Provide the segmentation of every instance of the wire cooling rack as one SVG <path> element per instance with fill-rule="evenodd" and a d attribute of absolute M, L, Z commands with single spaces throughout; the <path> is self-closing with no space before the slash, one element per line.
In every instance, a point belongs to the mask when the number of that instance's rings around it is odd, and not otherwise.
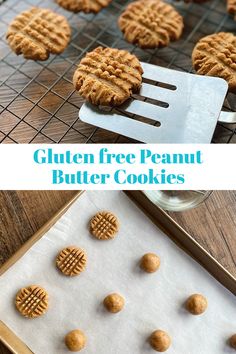
<path fill-rule="evenodd" d="M 124 8 L 130 1 L 124 0 L 113 0 L 108 8 L 104 9 L 97 15 L 74 14 L 66 11 L 58 6 L 53 0 L 0 0 L 0 138 L 0 142 L 5 143 L 122 143 L 135 142 L 129 139 L 84 123 L 78 117 L 78 113 L 83 101 L 73 89 L 72 78 L 77 65 L 86 52 L 91 50 L 100 45 L 126 49 L 138 56 L 140 60 L 165 67 L 192 72 L 191 57 L 192 49 L 198 40 L 205 35 L 220 31 L 236 32 L 236 22 L 226 13 L 226 5 L 224 0 L 212 0 L 203 4 L 185 4 L 176 2 L 174 3 L 180 13 L 184 16 L 185 26 L 184 33 L 180 40 L 171 43 L 169 47 L 153 50 L 143 50 L 126 42 L 117 26 L 117 18 Z M 18 13 L 33 5 L 50 8 L 66 16 L 72 28 L 72 40 L 65 52 L 57 56 L 52 56 L 45 62 L 26 61 L 21 56 L 17 57 L 9 48 L 5 39 L 5 35 L 8 25 Z M 236 125 L 230 125 L 218 124 L 213 139 L 213 143 L 236 143 Z M 236 111 L 236 95 L 229 94 L 226 103 L 226 109 Z"/>

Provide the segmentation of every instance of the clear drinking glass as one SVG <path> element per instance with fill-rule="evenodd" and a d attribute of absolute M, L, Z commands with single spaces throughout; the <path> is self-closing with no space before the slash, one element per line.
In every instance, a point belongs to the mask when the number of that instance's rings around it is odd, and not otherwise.
<path fill-rule="evenodd" d="M 155 204 L 165 210 L 170 211 L 181 211 L 193 208 L 201 203 L 209 197 L 212 191 L 197 190 L 193 190 L 187 191 L 143 191 L 144 194 Z"/>

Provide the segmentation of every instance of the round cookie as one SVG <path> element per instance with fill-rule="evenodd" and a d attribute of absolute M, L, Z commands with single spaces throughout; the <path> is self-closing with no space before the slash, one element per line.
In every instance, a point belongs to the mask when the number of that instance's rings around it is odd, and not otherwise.
<path fill-rule="evenodd" d="M 116 293 L 114 293 L 109 295 L 104 299 L 103 303 L 105 307 L 109 312 L 114 313 L 120 312 L 123 308 L 125 303 L 124 298 L 120 295 Z"/>
<path fill-rule="evenodd" d="M 86 338 L 84 334 L 81 330 L 77 329 L 75 330 L 73 330 L 66 335 L 65 339 L 65 343 L 68 349 L 73 352 L 77 352 L 81 350 L 85 347 L 86 343 Z"/>
<path fill-rule="evenodd" d="M 171 343 L 171 339 L 169 335 L 164 331 L 160 330 L 155 330 L 151 335 L 149 339 L 149 342 L 152 348 L 157 351 L 160 352 L 165 352 L 170 347 Z"/>
<path fill-rule="evenodd" d="M 234 19 L 236 20 L 236 0 L 227 0 L 227 9 L 228 13 L 234 15 Z"/>
<path fill-rule="evenodd" d="M 43 315 L 47 311 L 48 307 L 48 295 L 46 291 L 41 287 L 36 285 L 32 285 L 27 287 L 20 289 L 16 296 L 15 303 L 17 309 L 20 313 L 22 315 L 25 317 L 30 318 L 35 318 Z"/>
<path fill-rule="evenodd" d="M 185 3 L 191 3 L 191 2 L 199 4 L 204 3 L 210 0 L 184 0 Z"/>
<path fill-rule="evenodd" d="M 232 348 L 236 349 L 236 334 L 235 334 L 231 336 L 229 340 L 229 343 Z"/>
<path fill-rule="evenodd" d="M 113 239 L 118 231 L 119 227 L 119 223 L 117 217 L 113 214 L 109 212 L 105 211 L 101 211 L 103 212 L 98 212 L 90 221 L 90 231 L 92 235 L 101 240 L 104 240 Z"/>
<path fill-rule="evenodd" d="M 81 96 L 95 105 L 114 106 L 120 105 L 129 98 L 133 93 L 138 91 L 141 86 L 143 70 L 139 61 L 136 56 L 129 53 L 128 51 L 111 48 L 98 47 L 91 52 L 87 53 L 85 57 L 81 61 L 77 69 L 74 74 L 73 80 L 74 86 Z"/>
<path fill-rule="evenodd" d="M 203 295 L 199 294 L 193 294 L 187 299 L 186 304 L 186 308 L 191 314 L 195 315 L 199 315 L 205 312 L 207 308 L 208 304 L 207 300 Z"/>
<path fill-rule="evenodd" d="M 81 249 L 74 246 L 70 246 L 63 249 L 58 255 L 56 259 L 56 265 L 59 270 L 65 275 L 70 276 L 74 276 L 78 275 L 85 270 L 87 259 L 85 252 Z"/>
<path fill-rule="evenodd" d="M 183 30 L 183 18 L 171 5 L 158 0 L 139 0 L 129 4 L 119 18 L 118 23 L 121 30 L 124 34 L 125 39 L 129 42 L 137 45 L 142 48 L 154 48 L 168 46 L 170 41 L 179 39 Z"/>
<path fill-rule="evenodd" d="M 229 90 L 236 93 L 236 36 L 231 33 L 221 32 L 219 33 L 213 34 L 202 38 L 195 46 L 192 55 L 192 60 L 195 71 L 199 74 L 219 77 L 227 81 L 229 85 Z"/>
<path fill-rule="evenodd" d="M 156 254 L 152 253 L 146 253 L 141 259 L 140 266 L 145 272 L 150 273 L 156 272 L 159 268 L 160 264 L 160 260 L 158 256 Z"/>
<path fill-rule="evenodd" d="M 22 54 L 26 59 L 39 60 L 48 60 L 50 53 L 55 54 L 62 53 L 68 44 L 71 36 L 71 29 L 65 17 L 55 13 L 48 9 L 43 9 L 34 7 L 17 15 L 10 25 L 6 37 L 11 49 L 18 55 Z"/>
<path fill-rule="evenodd" d="M 56 0 L 57 3 L 64 8 L 69 11 L 71 11 L 75 13 L 82 11 L 86 13 L 97 13 L 104 8 L 108 6 L 111 1 L 112 0 Z"/>

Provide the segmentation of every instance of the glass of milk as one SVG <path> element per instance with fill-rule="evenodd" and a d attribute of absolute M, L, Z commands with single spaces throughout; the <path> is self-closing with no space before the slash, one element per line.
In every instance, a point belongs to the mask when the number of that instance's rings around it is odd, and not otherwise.
<path fill-rule="evenodd" d="M 155 204 L 165 210 L 170 211 L 181 211 L 193 208 L 197 206 L 209 197 L 212 192 L 213 191 L 196 190 L 184 191 L 186 190 L 170 191 L 143 191 L 144 194 Z"/>

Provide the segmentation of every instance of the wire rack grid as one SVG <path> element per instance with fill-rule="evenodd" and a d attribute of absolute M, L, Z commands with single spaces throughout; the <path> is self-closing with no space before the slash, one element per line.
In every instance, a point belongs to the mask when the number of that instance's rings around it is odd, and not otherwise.
<path fill-rule="evenodd" d="M 187 4 L 175 2 L 174 5 L 183 16 L 185 24 L 184 32 L 180 40 L 171 43 L 168 47 L 154 50 L 143 50 L 126 42 L 117 26 L 117 18 L 130 1 L 126 0 L 113 0 L 109 6 L 97 14 L 75 14 L 66 11 L 60 7 L 52 0 L 0 0 L 0 139 L 0 143 L 128 143 L 134 141 L 125 137 L 103 130 L 82 122 L 78 115 L 83 100 L 74 90 L 72 83 L 72 77 L 77 65 L 85 53 L 100 45 L 126 49 L 138 56 L 140 60 L 161 66 L 183 71 L 192 72 L 191 55 L 194 46 L 199 39 L 206 35 L 220 31 L 235 32 L 236 24 L 226 11 L 226 5 L 224 0 L 213 0 L 200 4 L 191 3 Z M 43 62 L 26 61 L 22 56 L 17 56 L 12 52 L 7 44 L 5 37 L 8 25 L 18 13 L 28 8 L 32 5 L 51 9 L 66 16 L 72 29 L 72 39 L 66 50 L 60 55 L 51 55 L 47 61 Z M 218 123 L 213 139 L 213 143 L 236 143 L 236 125 L 226 125 Z M 225 108 L 234 112 L 236 108 L 236 95 L 228 94 Z"/>

